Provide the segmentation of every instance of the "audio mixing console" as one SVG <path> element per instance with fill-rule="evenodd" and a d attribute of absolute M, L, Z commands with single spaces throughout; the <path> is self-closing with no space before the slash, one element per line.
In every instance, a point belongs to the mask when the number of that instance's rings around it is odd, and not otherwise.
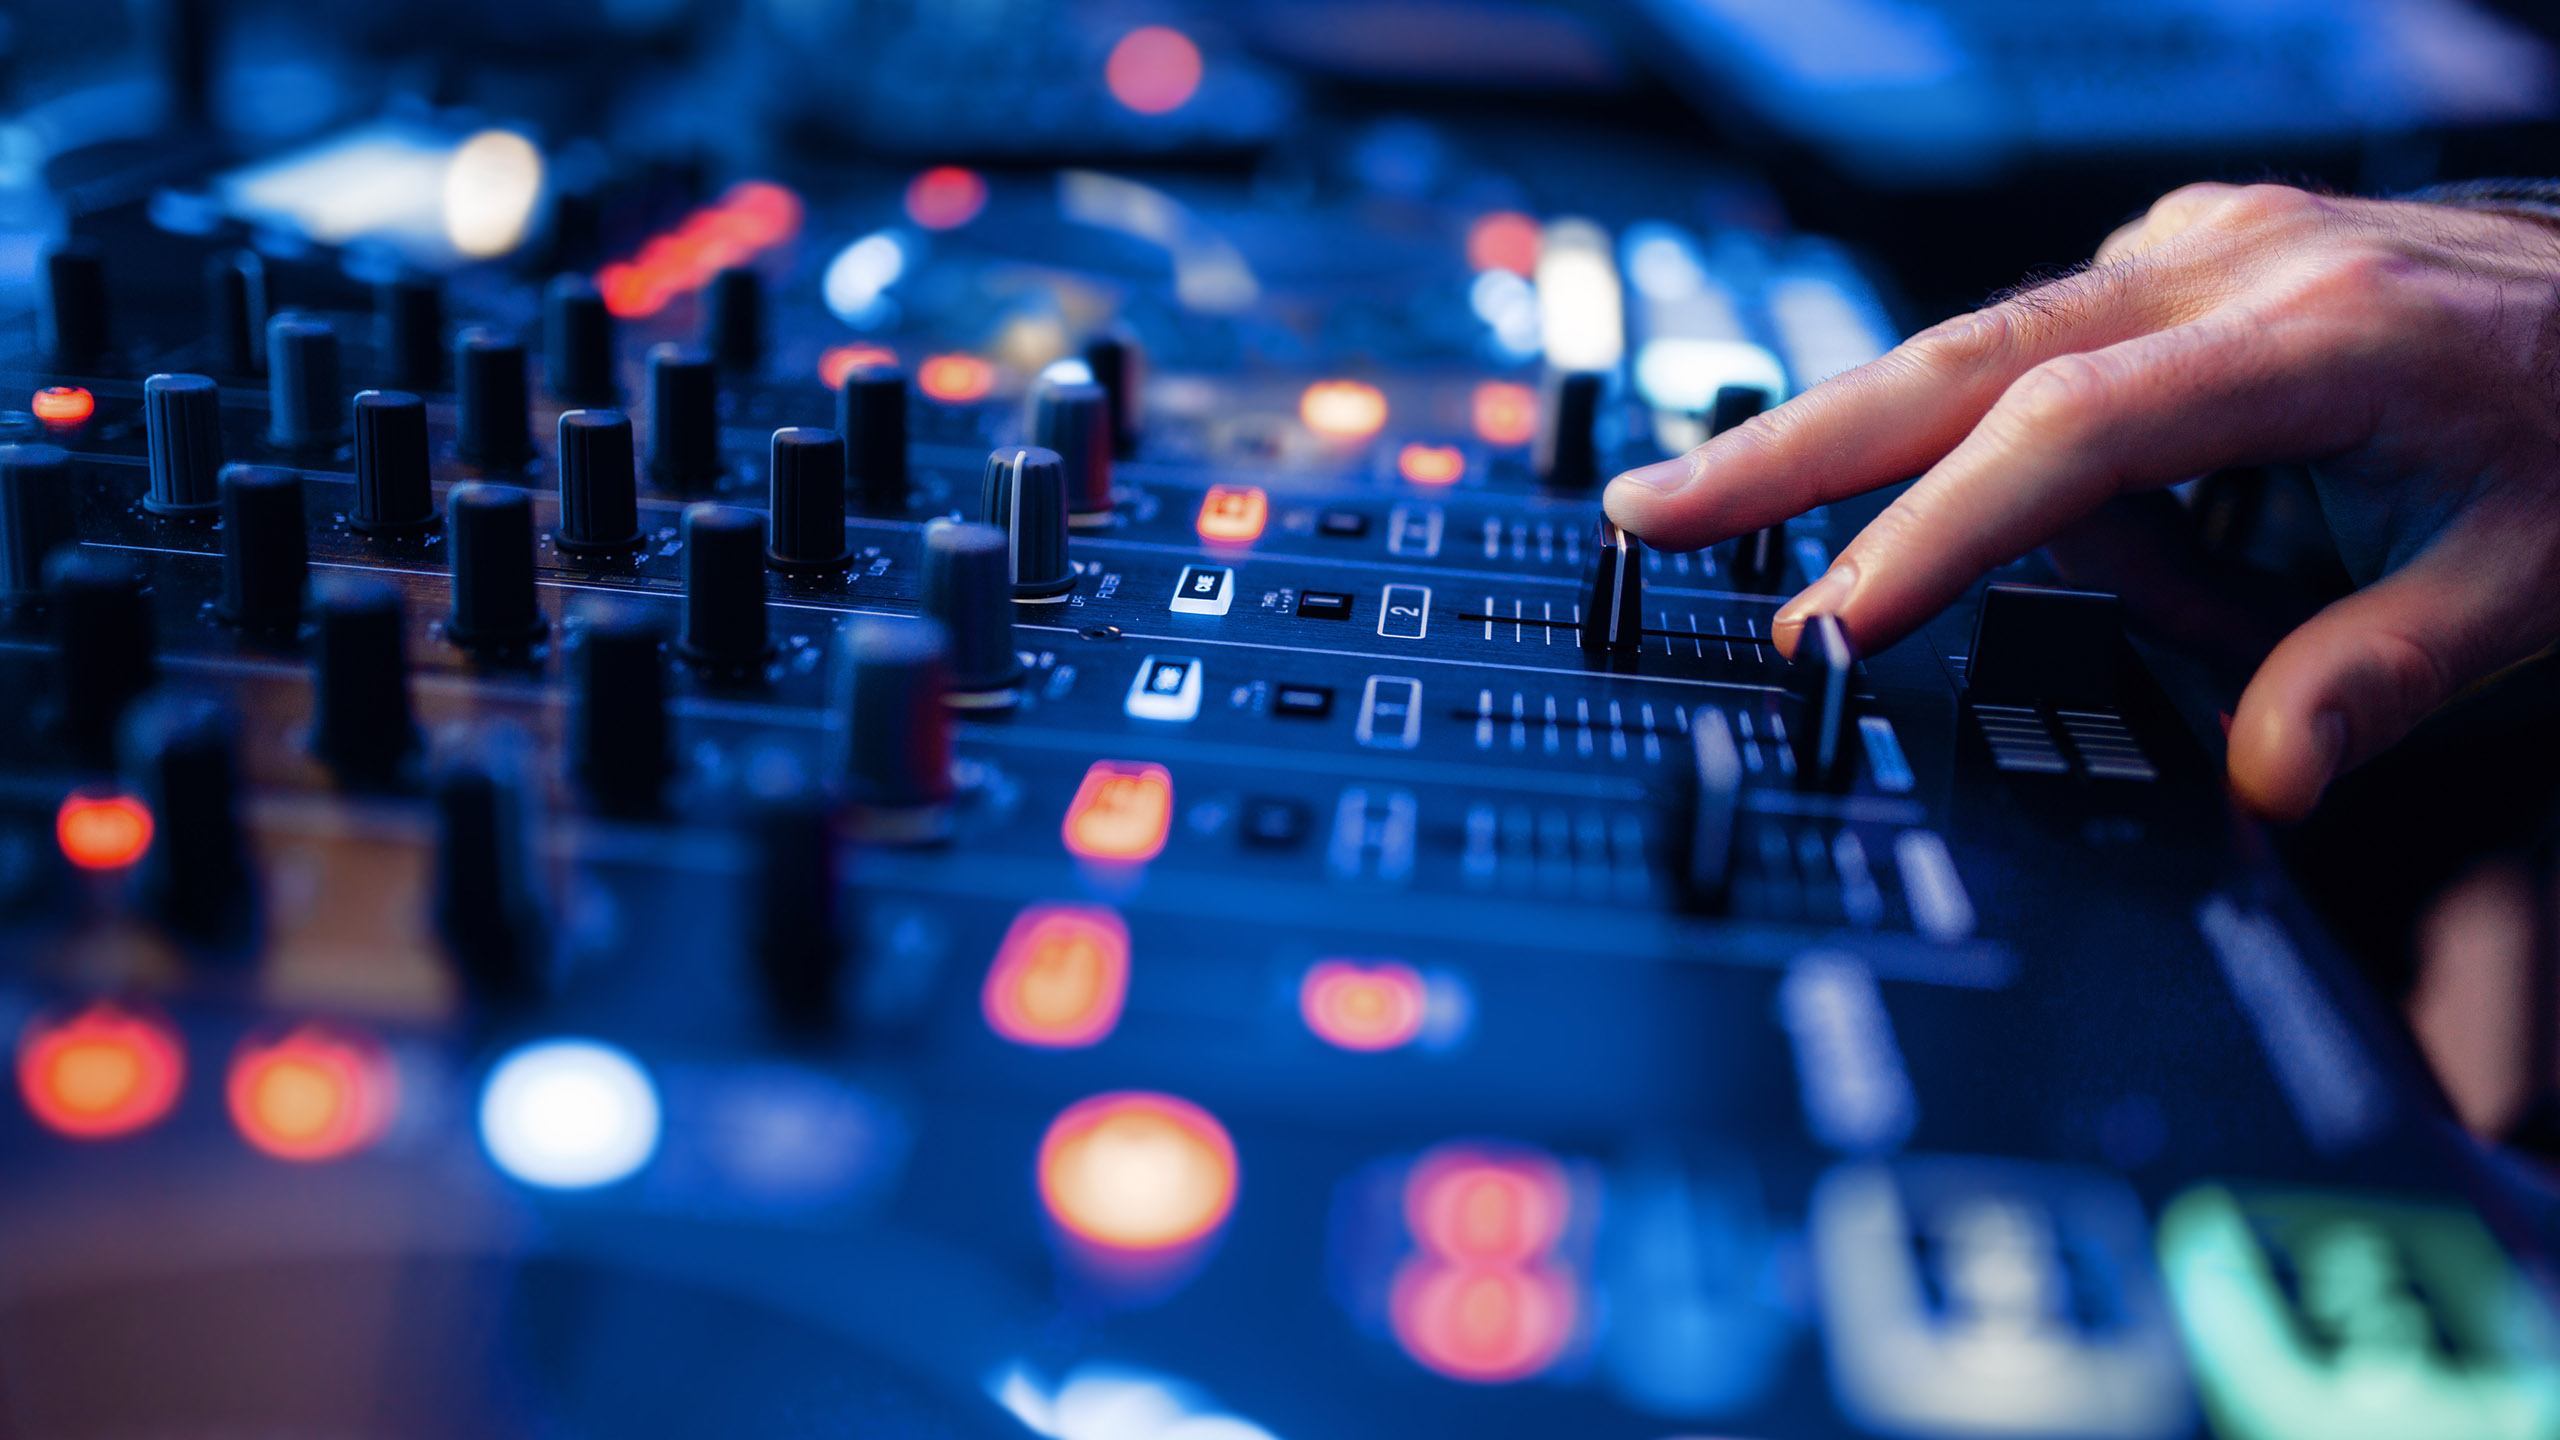
<path fill-rule="evenodd" d="M 1826 622 L 1782 659 L 1768 620 L 1872 510 L 1848 505 L 1704 552 L 1656 554 L 1600 519 L 1599 483 L 1881 351 L 1894 331 L 1856 267 L 1812 238 L 1527 215 L 1462 196 L 1256 195 L 1213 177 L 777 169 L 620 232 L 563 198 L 550 238 L 493 260 L 314 242 L 275 214 L 349 178 L 308 164 L 103 178 L 0 329 L 0 505 L 0 936 L 18 1096 L 0 1119 L 0 1422 L 10 1434 L 1398 1436 L 2539 1436 L 2560 1431 L 2560 1356 L 2546 1309 L 2547 1189 L 2462 1137 L 2396 1029 L 2347 980 L 2105 597 L 2064 590 L 2028 561 L 1901 646 L 1862 657 Z"/>

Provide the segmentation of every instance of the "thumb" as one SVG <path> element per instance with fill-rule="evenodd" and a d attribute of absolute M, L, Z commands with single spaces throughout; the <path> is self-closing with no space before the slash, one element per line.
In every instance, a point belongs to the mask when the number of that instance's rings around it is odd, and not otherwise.
<path fill-rule="evenodd" d="M 2546 563 L 2519 555 L 2512 531 L 2504 542 L 2477 523 L 2444 535 L 2406 567 L 2324 608 L 2280 642 L 2257 670 L 2240 699 L 2227 739 L 2230 783 L 2244 805 L 2271 819 L 2298 820 L 2309 813 L 2336 776 L 2387 749 L 2467 684 L 2546 645 L 2553 627 Z"/>

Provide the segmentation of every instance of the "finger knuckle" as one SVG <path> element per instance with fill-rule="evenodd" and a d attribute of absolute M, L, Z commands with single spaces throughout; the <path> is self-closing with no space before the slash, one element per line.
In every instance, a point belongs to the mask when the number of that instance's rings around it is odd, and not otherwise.
<path fill-rule="evenodd" d="M 2034 436 L 2048 442 L 2081 434 L 2103 418 L 2116 386 L 2113 370 L 2093 355 L 2076 352 L 2050 358 L 2034 366 L 2013 383 L 2000 402 L 2005 427 L 2020 436 Z"/>
<path fill-rule="evenodd" d="M 2265 183 L 2229 188 L 2228 193 L 2218 197 L 2211 207 L 2209 221 L 2223 228 L 2251 232 L 2291 229 L 2326 212 L 2327 204 L 2321 197 L 2292 186 Z"/>
<path fill-rule="evenodd" d="M 1941 373 L 1965 372 L 1988 365 L 2014 350 L 2021 341 L 2019 312 L 2012 304 L 2002 304 L 1951 318 L 1919 333 L 1901 347 L 1908 363 Z"/>
<path fill-rule="evenodd" d="M 2390 711 L 2380 719 L 2396 727 L 2405 727 L 2432 710 L 2451 690 L 2453 682 L 2447 667 L 2434 648 L 2398 630 L 2383 629 L 2369 632 L 2364 648 L 2367 671 L 2380 684 L 2380 693 Z"/>

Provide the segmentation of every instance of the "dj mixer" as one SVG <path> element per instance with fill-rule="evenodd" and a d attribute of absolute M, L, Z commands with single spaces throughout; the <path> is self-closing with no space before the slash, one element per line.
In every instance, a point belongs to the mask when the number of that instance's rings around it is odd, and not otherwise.
<path fill-rule="evenodd" d="M 1603 174 L 1466 179 L 1414 121 L 1347 127 L 1288 185 L 1205 167 L 991 168 L 781 154 L 755 170 L 597 162 L 530 223 L 502 202 L 540 153 L 517 132 L 416 115 L 281 159 L 132 146 L 63 181 L 69 221 L 0 304 L 0 927 L 16 1092 L 0 1123 L 0 1429 L 22 1436 L 608 1434 L 1143 1437 L 1630 1436 L 2526 1437 L 2560 1434 L 2548 1181 L 2463 1136 L 2399 1028 L 2357 985 L 2219 782 L 2210 718 L 2127 638 L 2117 604 L 2022 560 L 1907 642 L 1864 656 L 1822 619 L 1783 658 L 1769 620 L 1881 503 L 1843 504 L 1698 553 L 1657 553 L 1601 518 L 1599 486 L 1889 348 L 1898 326 L 1855 257 L 1815 236 L 1661 214 L 1695 178 L 1649 158 Z M 351 240 L 314 219 L 377 188 L 404 205 L 416 155 L 446 177 L 444 229 L 410 245 Z"/>

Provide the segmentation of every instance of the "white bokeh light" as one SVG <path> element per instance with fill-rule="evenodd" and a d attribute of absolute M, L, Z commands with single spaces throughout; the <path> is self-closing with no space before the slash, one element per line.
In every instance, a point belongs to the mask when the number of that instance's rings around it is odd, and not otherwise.
<path fill-rule="evenodd" d="M 619 1049 L 593 1041 L 557 1040 L 533 1043 L 510 1053 L 492 1069 L 480 1100 L 479 1126 L 483 1143 L 496 1166 L 516 1180 L 547 1189 L 587 1189 L 623 1180 L 646 1164 L 657 1148 L 663 1116 L 655 1088 L 638 1061 Z"/>

